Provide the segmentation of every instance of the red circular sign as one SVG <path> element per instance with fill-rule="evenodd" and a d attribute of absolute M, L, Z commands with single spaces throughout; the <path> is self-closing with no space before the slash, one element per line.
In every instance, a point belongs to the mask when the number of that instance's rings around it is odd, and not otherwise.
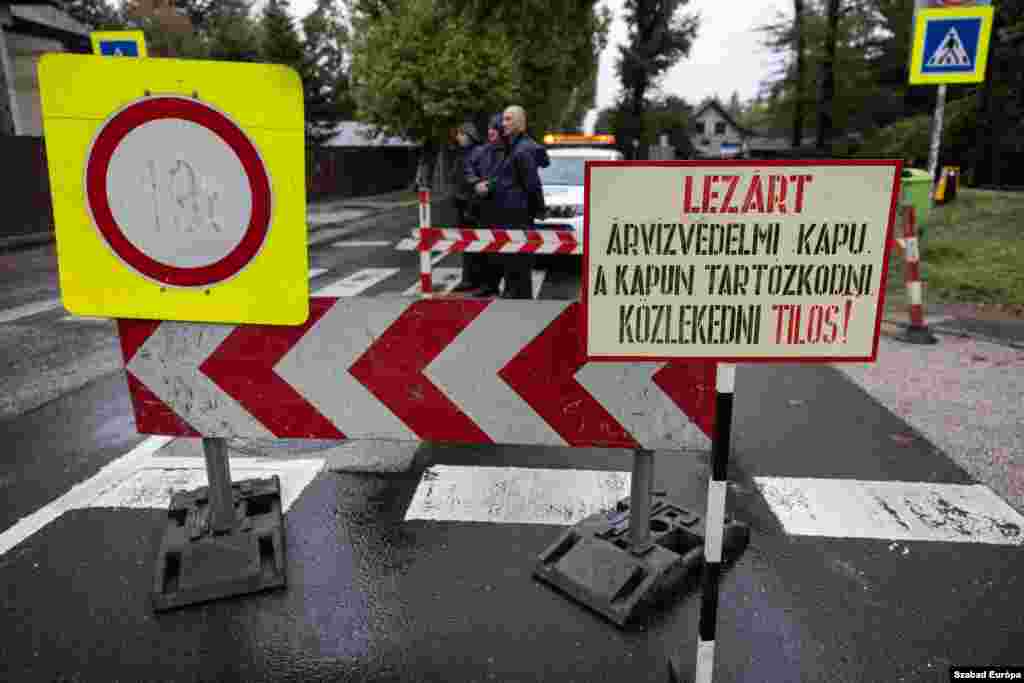
<path fill-rule="evenodd" d="M 87 203 L 97 228 L 109 246 L 121 260 L 141 274 L 164 284 L 183 287 L 207 286 L 225 280 L 237 274 L 256 256 L 265 241 L 269 228 L 271 213 L 271 189 L 269 176 L 258 151 L 242 130 L 224 114 L 200 102 L 180 97 L 159 96 L 144 98 L 129 105 L 111 117 L 101 129 L 93 142 L 87 158 L 85 177 Z M 199 125 L 219 137 L 237 156 L 248 180 L 252 200 L 251 213 L 241 241 L 224 257 L 210 264 L 196 267 L 182 267 L 161 262 L 146 254 L 130 241 L 115 219 L 108 198 L 107 178 L 111 160 L 119 145 L 130 132 L 147 123 L 162 119 L 180 119 Z"/>

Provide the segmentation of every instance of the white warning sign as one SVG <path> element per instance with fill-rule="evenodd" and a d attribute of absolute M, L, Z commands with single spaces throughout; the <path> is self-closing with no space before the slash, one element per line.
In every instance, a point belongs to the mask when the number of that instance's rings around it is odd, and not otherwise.
<path fill-rule="evenodd" d="M 970 66 L 971 59 L 955 27 L 951 27 L 937 49 L 933 53 L 928 60 L 927 66 L 931 67 L 952 66 Z"/>

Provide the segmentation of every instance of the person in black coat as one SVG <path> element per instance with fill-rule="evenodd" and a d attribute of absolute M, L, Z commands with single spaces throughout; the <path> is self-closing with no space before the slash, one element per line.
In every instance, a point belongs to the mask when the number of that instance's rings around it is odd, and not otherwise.
<path fill-rule="evenodd" d="M 501 136 L 501 114 L 496 114 L 489 122 L 487 143 L 478 147 L 468 156 L 465 171 L 466 180 L 474 190 L 477 222 L 478 227 L 485 228 L 496 227 L 491 222 L 495 219 L 494 196 L 479 190 L 482 182 L 485 187 L 487 180 L 502 162 L 505 156 L 505 146 Z M 497 296 L 499 289 L 499 284 L 502 276 L 501 267 L 496 255 L 481 253 L 464 253 L 464 265 L 468 256 L 472 265 L 472 280 L 464 268 L 463 281 L 452 291 L 472 294 L 479 297 Z"/>
<path fill-rule="evenodd" d="M 471 122 L 466 122 L 459 127 L 456 137 L 459 147 L 452 165 L 452 179 L 454 186 L 454 201 L 457 214 L 457 227 L 470 227 L 479 223 L 479 202 L 475 194 L 469 170 L 471 169 L 471 161 L 483 146 L 476 126 Z M 454 288 L 453 292 L 464 293 L 479 289 L 483 283 L 482 276 L 483 264 L 479 254 L 463 253 L 461 283 Z"/>

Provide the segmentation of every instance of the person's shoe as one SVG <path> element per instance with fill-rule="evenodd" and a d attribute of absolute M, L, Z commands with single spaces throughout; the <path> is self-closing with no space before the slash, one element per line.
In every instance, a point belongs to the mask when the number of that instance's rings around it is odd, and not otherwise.
<path fill-rule="evenodd" d="M 463 281 L 451 290 L 454 293 L 467 293 L 474 292 L 482 288 L 478 285 Z"/>

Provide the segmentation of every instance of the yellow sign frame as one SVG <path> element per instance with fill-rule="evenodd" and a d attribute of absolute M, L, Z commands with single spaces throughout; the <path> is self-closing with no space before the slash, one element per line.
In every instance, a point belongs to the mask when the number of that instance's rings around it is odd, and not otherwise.
<path fill-rule="evenodd" d="M 990 5 L 959 8 L 934 8 L 917 10 L 915 14 L 909 81 L 911 85 L 925 85 L 979 83 L 984 81 L 989 49 L 994 12 L 994 8 Z M 926 29 L 930 21 L 968 18 L 981 18 L 981 26 L 978 39 L 978 44 L 973 71 L 966 73 L 949 73 L 929 74 L 923 73 Z"/>
<path fill-rule="evenodd" d="M 144 32 L 139 30 L 132 31 L 99 31 L 90 33 L 90 37 L 93 53 L 101 57 L 101 43 L 107 41 L 126 41 L 136 43 L 138 51 L 138 57 L 145 58 L 148 56 Z"/>
<path fill-rule="evenodd" d="M 38 70 L 56 236 L 61 296 L 64 307 L 74 314 L 100 317 L 247 324 L 294 325 L 305 323 L 309 314 L 309 293 L 305 171 L 304 117 L 301 79 L 293 69 L 278 65 L 171 59 L 112 59 L 100 56 L 51 53 L 40 58 Z M 261 160 L 270 194 L 260 199 L 253 195 L 250 225 L 255 222 L 256 205 L 265 206 L 265 231 L 242 265 L 228 277 L 186 285 L 159 281 L 128 264 L 114 244 L 95 216 L 85 187 L 104 187 L 107 176 L 95 172 L 86 179 L 89 156 L 100 133 L 117 112 L 144 99 L 162 96 L 204 105 L 232 122 Z M 202 254 L 202 235 L 177 233 L 165 238 L 173 251 L 176 239 Z M 141 187 L 106 196 L 111 206 Z"/>

